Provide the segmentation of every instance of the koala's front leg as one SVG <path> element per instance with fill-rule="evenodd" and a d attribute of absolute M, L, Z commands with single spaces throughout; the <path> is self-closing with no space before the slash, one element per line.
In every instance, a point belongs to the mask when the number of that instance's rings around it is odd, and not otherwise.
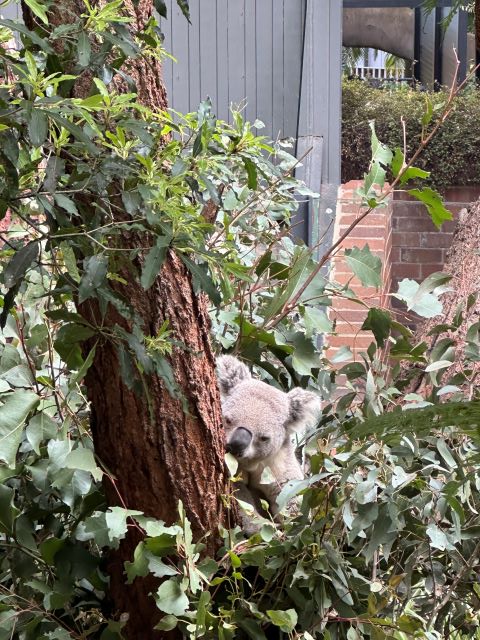
<path fill-rule="evenodd" d="M 245 503 L 251 507 L 251 513 L 247 513 L 246 509 L 240 505 L 240 524 L 244 533 L 249 537 L 260 531 L 262 525 L 266 522 L 268 522 L 261 514 L 262 511 L 259 494 L 255 490 L 251 490 L 245 483 L 240 481 L 233 484 L 233 491 L 236 498 Z"/>
<path fill-rule="evenodd" d="M 278 521 L 279 509 L 277 503 L 277 499 L 283 488 L 289 481 L 302 480 L 304 476 L 302 469 L 296 457 L 293 446 L 289 445 L 283 448 L 274 460 L 269 460 L 269 464 L 257 469 L 254 473 L 250 474 L 249 486 L 253 488 L 268 501 L 271 513 Z M 297 496 L 291 499 L 286 507 L 288 514 L 292 516 L 298 514 L 301 498 Z M 262 478 L 266 466 L 268 466 L 272 477 L 270 483 L 262 484 Z"/>

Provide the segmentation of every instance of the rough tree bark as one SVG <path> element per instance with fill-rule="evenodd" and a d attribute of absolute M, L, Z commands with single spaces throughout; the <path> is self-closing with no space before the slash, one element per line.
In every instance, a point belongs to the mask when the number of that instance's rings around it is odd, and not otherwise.
<path fill-rule="evenodd" d="M 215 530 L 227 515 L 219 497 L 225 492 L 224 450 L 220 403 L 215 374 L 215 363 L 209 340 L 209 322 L 205 297 L 195 295 L 188 269 L 171 250 L 154 285 L 147 292 L 130 280 L 126 286 L 115 284 L 134 307 L 146 335 L 155 336 L 166 318 L 174 338 L 186 348 L 175 348 L 170 360 L 176 380 L 187 402 L 188 412 L 183 411 L 181 402 L 170 395 L 159 378 L 153 377 L 148 381 L 150 404 L 127 387 L 122 379 L 116 349 L 109 341 L 97 345 L 95 360 L 85 379 L 92 413 L 91 423 L 96 452 L 116 482 L 106 479 L 105 488 L 109 504 L 126 506 L 170 523 L 176 521 L 178 501 L 182 500 L 196 539 L 210 532 L 214 532 L 206 541 L 207 552 L 213 553 L 216 547 Z M 135 531 L 130 533 L 109 565 L 111 599 L 116 615 L 126 612 L 130 616 L 125 633 L 128 638 L 145 640 L 173 635 L 151 631 L 160 614 L 148 594 L 158 586 L 155 581 L 137 578 L 130 587 L 125 584 L 123 561 L 131 558 L 139 536 Z M 150 57 L 127 61 L 128 74 L 135 80 L 139 102 L 159 111 L 168 107 L 160 62 Z M 84 10 L 81 0 L 59 0 L 51 10 L 51 27 L 75 21 Z M 141 29 L 152 14 L 153 0 L 141 0 L 135 4 L 126 0 L 123 9 L 133 20 L 131 30 Z M 88 71 L 77 81 L 73 91 L 76 97 L 85 97 L 90 93 L 91 79 Z M 123 249 L 145 246 L 145 239 L 128 232 L 119 240 Z M 116 324 L 130 330 L 127 322 L 111 307 L 102 323 L 112 327 Z M 100 321 L 95 303 L 87 301 L 79 310 L 91 322 Z M 31 15 L 23 6 L 27 23 Z M 116 86 L 121 89 L 121 79 Z"/>
<path fill-rule="evenodd" d="M 450 283 L 452 290 L 442 295 L 443 314 L 442 318 L 437 317 L 427 320 L 419 325 L 415 332 L 415 343 L 426 341 L 429 353 L 441 339 L 450 337 L 458 342 L 457 352 L 454 365 L 445 370 L 444 377 L 450 377 L 455 374 L 463 372 L 463 354 L 465 335 L 470 325 L 478 321 L 480 314 L 480 296 L 467 311 L 466 303 L 469 296 L 473 294 L 478 295 L 480 283 L 480 256 L 478 252 L 480 245 L 480 200 L 461 212 L 454 234 L 451 247 L 448 252 L 443 271 L 453 277 Z M 440 324 L 451 324 L 460 304 L 464 305 L 463 320 L 459 329 L 454 333 L 447 331 L 430 337 L 429 333 L 434 326 Z M 428 394 L 431 388 L 428 375 L 420 373 L 414 379 L 411 386 L 411 390 L 424 394 Z M 478 375 L 480 371 L 479 363 L 476 363 L 474 374 Z"/>

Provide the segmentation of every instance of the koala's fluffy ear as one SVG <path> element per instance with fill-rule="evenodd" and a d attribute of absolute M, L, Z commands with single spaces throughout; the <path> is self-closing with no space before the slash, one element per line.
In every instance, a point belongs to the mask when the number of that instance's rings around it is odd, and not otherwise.
<path fill-rule="evenodd" d="M 227 396 L 236 385 L 243 381 L 251 378 L 250 372 L 246 366 L 240 360 L 235 357 L 227 355 L 217 357 L 217 374 L 221 396 Z"/>
<path fill-rule="evenodd" d="M 289 402 L 289 417 L 285 425 L 287 431 L 292 432 L 303 429 L 309 424 L 314 422 L 320 410 L 321 406 L 319 397 L 313 393 L 299 388 L 295 388 L 287 394 Z"/>

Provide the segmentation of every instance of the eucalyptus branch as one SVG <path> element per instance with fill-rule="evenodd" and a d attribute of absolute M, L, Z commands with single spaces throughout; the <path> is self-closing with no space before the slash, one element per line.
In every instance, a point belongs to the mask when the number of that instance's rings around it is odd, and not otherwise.
<path fill-rule="evenodd" d="M 450 93 L 441 116 L 431 131 L 426 138 L 422 139 L 418 147 L 410 159 L 402 168 L 398 175 L 389 186 L 379 197 L 376 203 L 375 207 L 370 206 L 366 208 L 364 212 L 356 218 L 324 254 L 303 284 L 299 288 L 291 300 L 287 302 L 279 314 L 266 323 L 265 327 L 268 328 L 275 326 L 293 310 L 297 306 L 302 295 L 307 288 L 313 281 L 328 261 L 337 248 L 341 246 L 345 240 L 358 225 L 380 204 L 386 200 L 393 192 L 408 169 L 412 166 L 429 143 L 441 127 L 450 114 L 454 106 L 454 101 L 456 97 L 463 89 L 468 82 L 475 74 L 480 65 L 474 68 L 456 88 L 455 87 L 457 81 L 459 66 L 458 60 Z"/>
<path fill-rule="evenodd" d="M 428 627 L 429 631 L 433 627 L 436 617 L 440 610 L 448 604 L 456 588 L 465 575 L 472 570 L 475 564 L 479 561 L 480 547 L 480 542 L 478 542 L 475 547 L 470 557 L 466 563 L 457 574 L 449 587 L 446 594 L 439 603 L 437 603 L 432 611 L 429 621 Z"/>

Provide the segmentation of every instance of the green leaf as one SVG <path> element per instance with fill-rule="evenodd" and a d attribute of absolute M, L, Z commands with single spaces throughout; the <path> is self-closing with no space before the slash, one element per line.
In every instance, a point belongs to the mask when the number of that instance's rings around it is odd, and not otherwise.
<path fill-rule="evenodd" d="M 132 562 L 126 561 L 124 564 L 127 577 L 127 584 L 131 584 L 137 576 L 144 577 L 149 574 L 148 561 L 145 552 L 145 546 L 143 542 L 139 542 L 136 547 L 134 553 L 134 558 Z"/>
<path fill-rule="evenodd" d="M 433 293 L 425 293 L 422 295 L 418 295 L 420 285 L 415 281 L 408 279 L 404 279 L 399 283 L 398 292 L 392 295 L 402 301 L 407 305 L 408 309 L 413 311 L 419 315 L 426 318 L 434 317 L 441 314 L 443 309 L 442 304 Z"/>
<path fill-rule="evenodd" d="M 167 18 L 167 8 L 165 2 L 165 0 L 154 0 L 154 7 L 161 17 Z"/>
<path fill-rule="evenodd" d="M 68 323 L 61 326 L 54 342 L 54 348 L 70 369 L 80 369 L 84 362 L 81 349 L 81 343 L 94 335 L 94 331 L 89 327 L 75 323 Z"/>
<path fill-rule="evenodd" d="M 169 579 L 162 583 L 162 584 L 157 591 L 155 599 L 158 607 L 163 612 L 177 616 L 184 614 L 190 604 L 184 590 L 178 581 L 173 579 Z"/>
<path fill-rule="evenodd" d="M 423 190 L 415 189 L 408 190 L 407 192 L 418 200 L 424 203 L 433 222 L 437 228 L 440 228 L 443 222 L 454 219 L 451 212 L 446 209 L 443 203 L 441 196 L 437 192 L 430 188 L 424 188 Z"/>
<path fill-rule="evenodd" d="M 313 368 L 320 368 L 320 355 L 315 346 L 313 341 L 300 332 L 296 332 L 291 339 L 291 342 L 294 349 L 292 356 L 292 366 L 299 375 L 311 375 Z"/>
<path fill-rule="evenodd" d="M 166 615 L 158 622 L 154 629 L 168 631 L 173 630 L 177 626 L 178 622 L 177 618 L 173 615 Z"/>
<path fill-rule="evenodd" d="M 84 68 L 89 66 L 91 54 L 91 47 L 88 34 L 82 30 L 79 35 L 78 40 L 78 62 L 80 67 Z"/>
<path fill-rule="evenodd" d="M 389 335 L 391 327 L 391 318 L 389 313 L 377 308 L 370 308 L 367 316 L 361 328 L 363 330 L 371 330 L 378 345 L 383 348 L 386 339 Z"/>
<path fill-rule="evenodd" d="M 49 115 L 51 119 L 55 121 L 57 124 L 65 129 L 76 138 L 76 139 L 84 144 L 89 152 L 94 155 L 98 155 L 99 151 L 97 147 L 78 125 L 71 122 L 53 111 L 49 111 Z"/>
<path fill-rule="evenodd" d="M 93 363 L 96 349 L 96 345 L 94 345 L 78 371 L 70 377 L 68 384 L 69 391 L 70 390 L 74 389 L 77 384 L 81 383 L 85 376 L 88 370 Z"/>
<path fill-rule="evenodd" d="M 445 532 L 440 529 L 436 524 L 432 523 L 427 527 L 426 532 L 430 540 L 430 544 L 433 548 L 441 550 L 453 550 L 454 548 L 449 541 L 447 536 Z"/>
<path fill-rule="evenodd" d="M 69 213 L 78 216 L 79 214 L 78 210 L 74 202 L 68 197 L 63 194 L 59 193 L 55 193 L 54 196 L 55 203 Z M 64 241 L 62 244 L 66 244 Z"/>
<path fill-rule="evenodd" d="M 76 283 L 80 282 L 81 277 L 77 267 L 77 264 L 75 254 L 72 248 L 65 240 L 60 243 L 60 248 L 62 253 L 63 261 L 68 273 L 73 279 Z"/>
<path fill-rule="evenodd" d="M 64 464 L 65 468 L 83 470 L 91 473 L 95 480 L 99 481 L 104 473 L 101 470 L 96 464 L 94 456 L 92 451 L 79 445 L 66 456 Z"/>
<path fill-rule="evenodd" d="M 141 511 L 125 509 L 125 508 L 113 506 L 109 508 L 105 515 L 105 518 L 109 533 L 109 537 L 111 541 L 123 539 L 128 531 L 127 520 L 129 517 L 142 514 Z"/>
<path fill-rule="evenodd" d="M 425 98 L 425 109 L 424 113 L 422 117 L 422 124 L 425 128 L 431 122 L 433 115 L 434 110 L 432 101 L 430 97 L 427 93 L 424 94 Z"/>
<path fill-rule="evenodd" d="M 185 256 L 186 255 L 181 254 L 181 258 L 184 263 L 192 274 L 194 287 L 195 291 L 203 290 L 209 297 L 212 302 L 216 305 L 220 304 L 221 298 L 220 294 L 209 274 L 207 265 L 203 264 L 198 264 Z"/>
<path fill-rule="evenodd" d="M 0 483 L 0 529 L 4 534 L 11 535 L 13 534 L 15 520 L 21 511 L 14 506 L 14 502 L 15 490 Z"/>
<path fill-rule="evenodd" d="M 177 0 L 177 3 L 185 17 L 190 22 L 189 1 L 190 0 Z"/>
<path fill-rule="evenodd" d="M 46 112 L 40 109 L 33 108 L 28 122 L 28 129 L 31 142 L 35 147 L 39 147 L 46 141 L 48 133 L 48 118 Z"/>
<path fill-rule="evenodd" d="M 408 167 L 402 175 L 400 179 L 400 184 L 403 185 L 408 181 L 412 179 L 418 178 L 424 180 L 430 176 L 430 172 L 424 170 L 417 167 Z"/>
<path fill-rule="evenodd" d="M 37 413 L 30 419 L 26 428 L 26 436 L 34 451 L 38 454 L 40 454 L 40 443 L 44 440 L 54 438 L 57 433 L 57 425 L 49 415 L 42 411 L 42 412 Z"/>
<path fill-rule="evenodd" d="M 107 274 L 108 262 L 106 256 L 102 255 L 92 255 L 84 259 L 84 273 L 81 280 L 79 288 L 79 303 L 83 302 L 94 295 L 96 291 L 103 283 Z"/>
<path fill-rule="evenodd" d="M 7 265 L 4 270 L 4 282 L 6 287 L 11 288 L 19 282 L 24 276 L 26 272 L 31 265 L 33 261 L 37 259 L 39 251 L 39 241 L 35 240 L 26 244 L 21 249 L 17 250 Z"/>
<path fill-rule="evenodd" d="M 22 390 L 17 390 L 6 397 L 4 404 L 0 408 L 0 460 L 3 460 L 9 468 L 15 467 L 15 460 L 18 449 L 22 439 L 23 430 L 23 426 L 28 415 L 37 405 L 40 400 L 36 394 L 30 391 Z"/>
<path fill-rule="evenodd" d="M 391 150 L 384 144 L 379 141 L 375 131 L 375 124 L 373 120 L 368 123 L 371 129 L 371 138 L 372 158 L 372 162 L 376 162 L 381 163 L 386 167 L 390 165 L 393 155 Z"/>
<path fill-rule="evenodd" d="M 37 0 L 25 0 L 25 3 L 38 18 L 46 25 L 48 25 L 48 19 L 45 7 L 40 4 Z"/>
<path fill-rule="evenodd" d="M 394 152 L 394 155 L 392 160 L 391 167 L 392 173 L 394 177 L 398 176 L 404 165 L 405 157 L 401 149 L 397 147 Z"/>
<path fill-rule="evenodd" d="M 248 187 L 254 191 L 256 191 L 258 186 L 257 168 L 253 161 L 248 158 L 243 158 L 243 163 L 244 163 L 248 178 Z"/>
<path fill-rule="evenodd" d="M 289 609 L 284 611 L 280 610 L 267 610 L 267 614 L 270 619 L 274 625 L 279 627 L 283 632 L 288 633 L 292 632 L 297 624 L 298 618 L 296 611 L 293 609 Z"/>
<path fill-rule="evenodd" d="M 370 250 L 368 244 L 361 249 L 357 247 L 345 250 L 345 259 L 350 268 L 360 281 L 363 286 L 373 286 L 377 288 L 381 287 L 381 275 L 382 263 L 379 257 L 373 255 Z"/>
<path fill-rule="evenodd" d="M 141 276 L 141 285 L 146 290 L 150 288 L 158 275 L 165 260 L 168 249 L 168 245 L 165 244 L 166 239 L 161 237 L 148 253 L 145 259 Z"/>

